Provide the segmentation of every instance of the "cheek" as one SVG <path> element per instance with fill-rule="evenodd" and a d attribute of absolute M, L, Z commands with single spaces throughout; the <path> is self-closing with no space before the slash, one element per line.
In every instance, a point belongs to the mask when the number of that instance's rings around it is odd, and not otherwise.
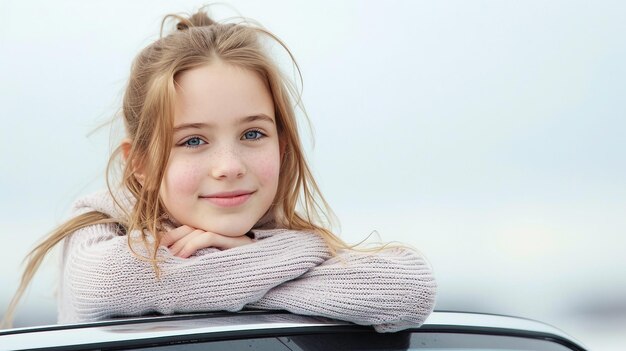
<path fill-rule="evenodd" d="M 271 154 L 260 157 L 256 159 L 256 171 L 257 175 L 262 182 L 267 186 L 276 186 L 278 182 L 280 167 L 280 158 L 277 152 L 276 154 Z"/>
<path fill-rule="evenodd" d="M 190 194 L 195 193 L 198 189 L 199 184 L 202 177 L 202 173 L 198 162 L 192 162 L 183 160 L 171 162 L 166 171 L 165 180 L 165 184 L 166 188 L 169 193 L 186 194 Z"/>

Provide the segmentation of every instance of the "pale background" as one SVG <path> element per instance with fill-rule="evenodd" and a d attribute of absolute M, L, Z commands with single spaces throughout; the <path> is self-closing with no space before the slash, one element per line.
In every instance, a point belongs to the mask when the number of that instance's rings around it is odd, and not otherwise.
<path fill-rule="evenodd" d="M 537 319 L 560 327 L 596 350 L 619 350 L 626 344 L 626 190 L 626 20 L 626 2 L 616 1 L 299 1 L 229 1 L 241 14 L 256 19 L 284 40 L 297 58 L 304 77 L 304 101 L 315 129 L 315 148 L 307 141 L 311 162 L 324 193 L 342 221 L 342 237 L 354 243 L 376 229 L 383 239 L 406 242 L 425 252 L 434 267 L 440 290 L 437 308 L 502 313 Z M 157 36 L 161 18 L 167 13 L 194 11 L 201 3 L 190 1 L 5 1 L 0 1 L 0 233 L 3 245 L 0 260 L 0 311 L 4 311 L 18 281 L 21 259 L 38 239 L 66 217 L 68 208 L 75 197 L 103 187 L 102 175 L 110 148 L 108 127 L 88 136 L 89 132 L 116 113 L 133 55 Z M 55 322 L 54 258 L 39 275 L 19 310 L 17 325 L 44 324 Z M 217 6 L 214 13 L 221 19 L 235 14 L 228 7 Z"/>

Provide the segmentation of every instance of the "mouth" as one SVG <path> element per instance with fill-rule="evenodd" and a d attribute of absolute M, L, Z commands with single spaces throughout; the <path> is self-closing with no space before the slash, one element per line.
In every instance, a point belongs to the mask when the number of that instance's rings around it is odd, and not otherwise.
<path fill-rule="evenodd" d="M 238 191 L 224 192 L 205 195 L 200 196 L 200 199 L 206 200 L 215 205 L 221 207 L 234 207 L 239 206 L 245 203 L 251 196 L 255 191 L 236 190 Z"/>

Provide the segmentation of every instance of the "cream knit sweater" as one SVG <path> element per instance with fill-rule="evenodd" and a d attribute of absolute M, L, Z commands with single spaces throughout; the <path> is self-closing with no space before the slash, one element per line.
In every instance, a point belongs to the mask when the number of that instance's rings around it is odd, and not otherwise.
<path fill-rule="evenodd" d="M 255 243 L 222 251 L 211 248 L 201 250 L 188 259 L 176 258 L 164 247 L 159 247 L 161 278 L 157 279 L 151 264 L 136 257 L 129 249 L 126 236 L 120 235 L 114 225 L 93 225 L 77 231 L 64 240 L 58 318 L 59 323 L 85 322 L 105 319 L 116 316 L 132 316 L 152 312 L 167 314 L 179 312 L 222 310 L 237 311 L 243 308 L 280 309 L 299 314 L 323 316 L 373 326 L 380 332 L 390 332 L 422 324 L 434 307 L 436 286 L 431 269 L 423 257 L 411 250 L 400 248 L 387 249 L 375 254 L 341 250 L 336 257 L 332 257 L 323 239 L 314 233 L 282 229 L 253 230 Z M 122 215 L 107 192 L 103 191 L 78 200 L 71 212 L 75 215 L 95 210 L 116 218 Z M 143 256 L 147 251 L 139 244 L 132 246 Z M 132 202 L 126 198 L 124 204 L 128 205 Z"/>

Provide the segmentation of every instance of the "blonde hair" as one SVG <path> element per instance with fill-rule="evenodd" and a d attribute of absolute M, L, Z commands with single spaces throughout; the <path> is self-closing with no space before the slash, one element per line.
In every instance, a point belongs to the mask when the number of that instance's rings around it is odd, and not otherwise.
<path fill-rule="evenodd" d="M 162 220 L 166 210 L 158 194 L 172 145 L 176 77 L 183 72 L 218 60 L 256 73 L 264 80 L 273 98 L 279 141 L 284 154 L 281 161 L 278 190 L 275 199 L 268 212 L 277 227 L 298 230 L 313 230 L 323 237 L 333 253 L 342 248 L 351 248 L 329 230 L 335 217 L 320 192 L 305 158 L 297 126 L 294 106 L 300 103 L 299 95 L 290 81 L 283 76 L 276 65 L 263 50 L 261 39 L 266 38 L 278 43 L 289 54 L 301 79 L 300 71 L 290 51 L 280 39 L 262 27 L 248 23 L 216 23 L 202 9 L 190 16 L 168 15 L 163 19 L 160 38 L 140 52 L 133 62 L 130 77 L 123 99 L 122 111 L 126 132 L 132 143 L 122 170 L 121 184 L 136 200 L 133 208 L 125 213 L 124 218 L 111 218 L 105 214 L 93 211 L 74 217 L 55 229 L 25 257 L 26 266 L 18 288 L 8 307 L 3 324 L 10 326 L 16 306 L 47 253 L 58 243 L 79 229 L 96 224 L 113 223 L 121 226 L 129 233 L 135 230 L 146 233 L 142 242 L 150 248 L 150 257 L 141 257 L 151 262 L 158 277 L 157 249 L 160 241 L 159 232 L 164 231 Z M 117 204 L 123 210 L 111 187 L 111 177 L 122 150 L 120 145 L 112 153 L 107 166 L 107 188 Z M 178 20 L 175 31 L 167 36 L 162 36 L 164 24 L 171 19 Z M 139 166 L 146 177 L 139 181 L 134 173 Z M 130 235 L 126 235 L 132 251 Z"/>

